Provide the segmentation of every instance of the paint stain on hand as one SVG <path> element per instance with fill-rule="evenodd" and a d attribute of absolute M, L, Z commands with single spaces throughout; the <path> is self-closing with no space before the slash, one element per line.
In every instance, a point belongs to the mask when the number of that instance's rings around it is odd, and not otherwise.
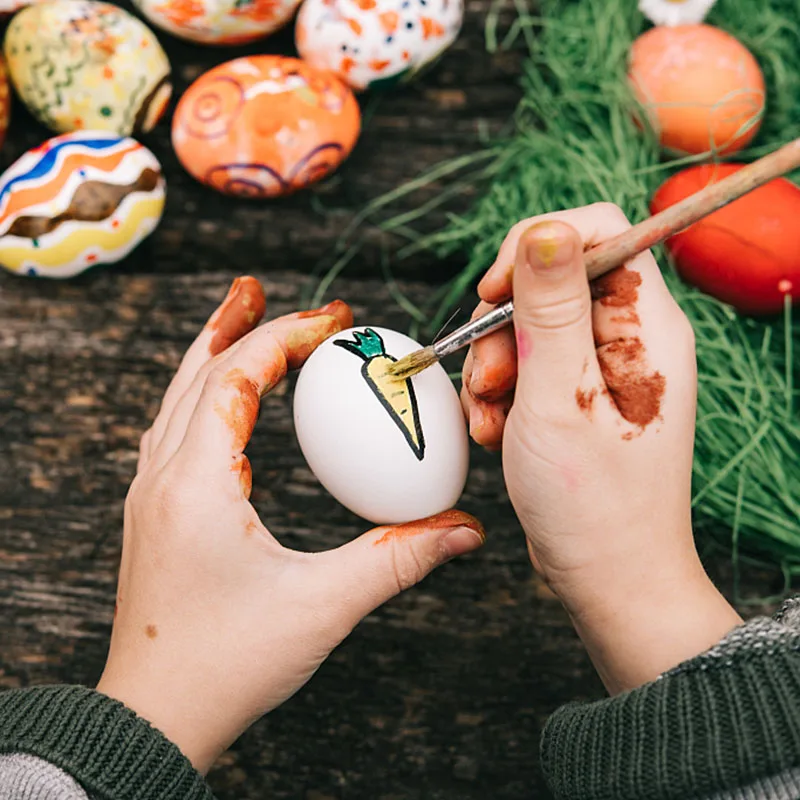
<path fill-rule="evenodd" d="M 319 308 L 307 311 L 298 312 L 295 318 L 302 319 L 308 319 L 321 316 L 334 316 L 338 321 L 342 330 L 349 328 L 353 326 L 353 313 L 349 305 L 340 299 L 337 299 Z"/>
<path fill-rule="evenodd" d="M 475 397 L 486 402 L 495 402 L 504 398 L 515 388 L 517 377 L 516 358 L 510 358 L 498 363 L 481 363 L 476 360 L 475 366 L 469 383 L 470 391 Z"/>
<path fill-rule="evenodd" d="M 601 373 L 605 383 L 602 393 L 607 394 L 622 417 L 642 431 L 655 420 L 660 418 L 661 404 L 666 387 L 666 379 L 662 374 L 649 368 L 644 342 L 637 336 L 627 336 L 598 346 L 597 355 Z M 604 306 L 618 310 L 611 322 L 639 325 L 640 319 L 636 310 L 642 278 L 640 274 L 623 266 L 611 271 L 591 282 L 592 299 Z M 582 412 L 590 417 L 598 390 L 594 388 L 587 390 L 578 388 L 575 395 L 577 404 Z M 628 440 L 634 437 L 630 431 L 621 438 Z"/>
<path fill-rule="evenodd" d="M 238 476 L 239 484 L 242 494 L 245 499 L 249 500 L 252 490 L 252 467 L 248 457 L 244 455 L 234 461 L 231 470 Z"/>
<path fill-rule="evenodd" d="M 409 539 L 432 530 L 440 530 L 450 528 L 466 527 L 478 533 L 485 542 L 486 535 L 485 530 L 480 522 L 474 517 L 464 512 L 454 510 L 450 510 L 424 519 L 386 528 L 384 533 L 372 544 L 376 546 L 385 545 L 395 541 Z"/>
<path fill-rule="evenodd" d="M 666 379 L 660 373 L 649 368 L 644 345 L 639 337 L 631 337 L 608 343 L 597 350 L 601 371 L 610 397 L 624 419 L 643 430 L 647 426 L 660 417 L 661 403 L 666 387 Z"/>
<path fill-rule="evenodd" d="M 597 388 L 592 388 L 588 390 L 584 390 L 577 388 L 575 394 L 578 407 L 587 417 L 591 418 L 595 399 L 598 393 Z"/>
<path fill-rule="evenodd" d="M 260 283 L 253 277 L 246 276 L 235 279 L 226 298 L 208 322 L 206 328 L 214 333 L 208 348 L 212 356 L 217 355 L 255 328 L 263 316 L 266 308 L 266 299 Z"/>
<path fill-rule="evenodd" d="M 638 290 L 642 282 L 641 274 L 622 266 L 607 273 L 595 279 L 590 283 L 592 299 L 598 301 L 604 306 L 618 308 L 635 305 L 638 300 Z"/>
<path fill-rule="evenodd" d="M 249 441 L 258 418 L 260 406 L 260 395 L 258 385 L 240 369 L 233 369 L 225 377 L 222 383 L 223 388 L 234 388 L 234 394 L 227 408 L 220 403 L 215 404 L 215 411 L 225 423 L 233 435 L 232 448 L 234 452 L 241 453 Z"/>
<path fill-rule="evenodd" d="M 289 370 L 300 368 L 319 345 L 332 336 L 342 330 L 339 320 L 334 316 L 323 315 L 307 320 L 306 325 L 287 331 L 283 337 L 282 342 Z"/>

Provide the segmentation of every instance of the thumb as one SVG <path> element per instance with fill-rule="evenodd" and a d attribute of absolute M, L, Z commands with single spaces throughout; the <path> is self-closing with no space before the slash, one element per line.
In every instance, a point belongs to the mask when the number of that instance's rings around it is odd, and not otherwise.
<path fill-rule="evenodd" d="M 537 407 L 563 403 L 567 394 L 574 400 L 574 394 L 587 363 L 595 361 L 590 290 L 584 264 L 582 239 L 574 228 L 563 222 L 552 220 L 532 225 L 521 237 L 517 249 L 513 279 L 514 315 L 518 357 L 518 390 L 526 395 L 528 407 L 535 401 Z"/>
<path fill-rule="evenodd" d="M 473 551 L 482 546 L 486 538 L 483 527 L 477 519 L 463 512 L 452 510 L 425 519 L 396 526 L 385 526 L 374 529 L 328 554 L 336 560 L 337 594 L 346 607 L 342 610 L 353 626 L 375 609 L 396 595 L 418 583 L 437 567 L 453 558 Z"/>

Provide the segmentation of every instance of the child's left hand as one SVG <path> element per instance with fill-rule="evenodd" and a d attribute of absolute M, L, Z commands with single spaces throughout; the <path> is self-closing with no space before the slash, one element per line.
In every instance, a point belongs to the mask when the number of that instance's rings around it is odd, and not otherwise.
<path fill-rule="evenodd" d="M 481 524 L 464 513 L 451 511 L 423 521 L 393 528 L 378 528 L 335 550 L 313 554 L 288 550 L 272 537 L 249 501 L 252 479 L 249 460 L 243 453 L 256 423 L 261 396 L 276 386 L 289 369 L 297 369 L 322 341 L 352 324 L 352 312 L 341 300 L 315 311 L 288 315 L 255 329 L 265 309 L 264 294 L 256 280 L 244 277 L 235 282 L 228 296 L 190 348 L 165 395 L 159 415 L 142 440 L 138 472 L 126 500 L 122 560 L 109 658 L 97 690 L 121 701 L 159 729 L 203 772 L 251 723 L 295 693 L 364 616 L 450 558 L 475 550 L 484 540 Z"/>

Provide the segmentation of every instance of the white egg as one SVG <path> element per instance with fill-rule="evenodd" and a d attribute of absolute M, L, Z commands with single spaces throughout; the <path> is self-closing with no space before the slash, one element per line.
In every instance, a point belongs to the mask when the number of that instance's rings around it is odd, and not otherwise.
<path fill-rule="evenodd" d="M 298 14 L 295 30 L 295 43 L 301 58 L 317 68 L 332 71 L 357 91 L 409 80 L 435 61 L 456 40 L 464 18 L 464 0 L 305 0 Z"/>
<path fill-rule="evenodd" d="M 419 344 L 401 333 L 378 327 L 349 329 L 328 339 L 312 354 L 298 375 L 294 398 L 294 421 L 298 442 L 312 472 L 332 496 L 356 514 L 376 524 L 402 523 L 422 518 L 453 508 L 463 491 L 468 469 L 468 435 L 458 395 L 445 370 L 438 363 L 407 381 L 399 381 L 386 375 L 387 364 L 420 348 Z"/>

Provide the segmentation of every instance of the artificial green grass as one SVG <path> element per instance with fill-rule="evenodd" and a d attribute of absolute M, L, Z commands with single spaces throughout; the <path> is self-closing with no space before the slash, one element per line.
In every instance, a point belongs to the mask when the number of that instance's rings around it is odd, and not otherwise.
<path fill-rule="evenodd" d="M 668 175 L 695 159 L 663 162 L 654 138 L 637 130 L 633 122 L 635 106 L 626 82 L 626 63 L 631 41 L 648 26 L 633 0 L 539 0 L 534 16 L 525 0 L 514 0 L 519 13 L 515 25 L 500 38 L 494 13 L 487 20 L 486 39 L 489 49 L 524 44 L 527 50 L 522 76 L 523 94 L 510 135 L 475 154 L 447 163 L 370 205 L 354 224 L 368 220 L 406 240 L 397 254 L 398 259 L 421 248 L 441 256 L 463 252 L 467 267 L 423 308 L 414 307 L 397 291 L 418 332 L 432 336 L 492 262 L 511 223 L 544 212 L 609 200 L 621 206 L 633 223 L 647 217 L 650 195 Z M 670 289 L 695 327 L 699 373 L 699 393 L 693 502 L 698 532 L 723 537 L 736 564 L 741 553 L 750 553 L 782 567 L 787 583 L 800 572 L 800 433 L 792 353 L 798 330 L 788 306 L 783 317 L 767 321 L 742 318 L 730 308 L 684 284 L 673 271 L 660 248 L 657 254 Z M 720 0 L 708 20 L 735 35 L 751 49 L 764 70 L 768 89 L 767 111 L 761 130 L 751 149 L 736 155 L 735 160 L 750 160 L 800 135 L 800 35 L 796 0 Z M 422 236 L 414 224 L 434 206 L 439 206 L 467 186 L 482 186 L 481 197 L 466 215 L 449 215 L 445 230 Z M 435 181 L 443 189 L 415 212 L 392 217 L 387 212 L 397 198 Z M 336 267 L 340 270 L 356 250 L 349 248 Z"/>

